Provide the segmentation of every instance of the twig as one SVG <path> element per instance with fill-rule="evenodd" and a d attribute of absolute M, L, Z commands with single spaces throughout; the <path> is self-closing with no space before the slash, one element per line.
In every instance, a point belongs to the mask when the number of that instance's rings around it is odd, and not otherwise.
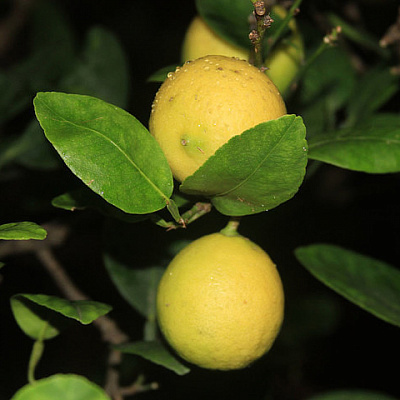
<path fill-rule="evenodd" d="M 73 301 L 78 300 L 89 300 L 89 297 L 77 287 L 55 256 L 53 251 L 53 247 L 62 244 L 67 235 L 67 228 L 57 225 L 50 224 L 42 226 L 47 230 L 48 235 L 45 241 L 7 241 L 0 244 L 0 258 L 18 254 L 34 253 L 38 259 L 52 278 L 56 285 L 66 298 Z M 117 368 L 121 362 L 122 357 L 120 351 L 111 349 L 109 354 L 105 384 L 105 391 L 115 400 L 122 400 L 124 396 L 119 385 L 119 374 Z M 101 316 L 92 323 L 98 329 L 101 334 L 102 340 L 113 345 L 120 344 L 128 341 L 128 337 L 118 326 L 114 320 L 107 316 Z"/>
<path fill-rule="evenodd" d="M 249 38 L 253 46 L 252 51 L 251 60 L 256 67 L 262 68 L 263 64 L 263 59 L 262 48 L 264 35 L 267 29 L 270 28 L 273 21 L 269 14 L 267 5 L 265 0 L 251 0 L 253 4 L 254 8 L 253 14 L 255 21 L 255 27 L 250 31 Z"/>

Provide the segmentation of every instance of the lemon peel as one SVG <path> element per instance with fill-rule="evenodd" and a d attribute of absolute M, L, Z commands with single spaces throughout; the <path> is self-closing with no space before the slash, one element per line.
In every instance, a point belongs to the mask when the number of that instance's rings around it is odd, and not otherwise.
<path fill-rule="evenodd" d="M 158 142 L 168 161 L 174 176 L 178 181 L 183 181 L 187 176 L 191 175 L 219 148 L 231 138 L 260 123 L 280 117 L 286 113 L 285 104 L 278 90 L 271 80 L 261 71 L 244 60 L 230 57 L 214 55 L 200 58 L 187 63 L 170 73 L 158 91 L 153 102 L 149 125 L 150 132 Z"/>
<path fill-rule="evenodd" d="M 238 235 L 228 236 L 221 233 L 215 233 L 196 240 L 184 248 L 171 262 L 161 280 L 157 295 L 157 316 L 160 327 L 166 339 L 175 351 L 184 359 L 203 368 L 225 370 L 244 368 L 265 354 L 271 347 L 281 327 L 284 311 L 284 295 L 280 276 L 274 264 L 265 251 L 245 237 Z"/>
<path fill-rule="evenodd" d="M 265 60 L 264 65 L 268 68 L 266 73 L 278 88 L 281 93 L 285 93 L 291 83 L 295 77 L 300 68 L 304 58 L 304 47 L 303 38 L 294 18 L 289 22 L 290 33 L 279 43 L 272 50 Z M 192 20 L 186 31 L 181 52 L 181 57 L 183 61 L 191 60 L 210 55 L 224 55 L 248 60 L 250 54 L 249 50 L 231 43 L 220 36 L 208 26 L 204 19 L 197 14 Z M 281 18 L 284 19 L 287 14 L 287 10 L 283 7 L 279 5 L 274 5 L 271 10 Z"/>

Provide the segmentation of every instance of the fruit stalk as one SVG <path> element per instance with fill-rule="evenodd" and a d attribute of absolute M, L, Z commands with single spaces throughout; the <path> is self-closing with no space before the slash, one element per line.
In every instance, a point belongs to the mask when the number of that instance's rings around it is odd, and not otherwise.
<path fill-rule="evenodd" d="M 230 237 L 239 235 L 239 233 L 237 231 L 239 227 L 240 222 L 240 218 L 238 217 L 232 217 L 227 224 L 220 232 L 221 233 L 225 235 Z"/>

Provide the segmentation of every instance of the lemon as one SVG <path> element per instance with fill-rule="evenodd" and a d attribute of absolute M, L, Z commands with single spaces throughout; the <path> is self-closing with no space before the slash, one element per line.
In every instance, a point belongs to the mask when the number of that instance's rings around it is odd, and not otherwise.
<path fill-rule="evenodd" d="M 160 328 L 169 344 L 184 359 L 203 368 L 225 370 L 244 368 L 263 355 L 270 349 L 279 332 L 282 323 L 284 311 L 284 295 L 281 280 L 275 265 L 267 254 L 257 245 L 240 235 L 228 236 L 222 233 L 214 233 L 195 240 L 177 254 L 164 273 L 159 286 L 157 296 L 157 315 Z"/>
<path fill-rule="evenodd" d="M 266 73 L 278 88 L 281 93 L 285 92 L 296 75 L 304 58 L 304 46 L 302 36 L 297 26 L 295 19 L 292 19 L 289 24 L 291 34 L 283 39 L 272 51 L 266 59 L 264 63 L 268 69 Z M 249 50 L 235 45 L 227 41 L 212 30 L 200 16 L 195 16 L 188 28 L 185 34 L 182 49 L 182 59 L 185 61 L 194 59 L 209 55 L 223 55 L 236 57 L 248 60 L 249 56 Z M 285 8 L 276 4 L 272 9 L 280 18 L 284 19 L 287 13 Z M 268 30 L 266 34 L 268 37 Z"/>
<path fill-rule="evenodd" d="M 191 175 L 211 156 L 232 137 L 263 122 L 280 117 L 286 113 L 285 104 L 277 88 L 265 74 L 245 61 L 230 57 L 214 55 L 200 58 L 186 63 L 168 76 L 158 91 L 153 102 L 149 125 L 150 132 L 158 142 L 168 161 L 174 176 L 178 181 L 183 181 L 187 176 Z"/>
<path fill-rule="evenodd" d="M 242 48 L 231 43 L 219 36 L 207 25 L 203 18 L 197 15 L 193 19 L 186 32 L 182 48 L 182 62 L 192 60 L 209 55 L 222 55 L 244 59 L 248 60 L 249 56 L 249 50 Z"/>

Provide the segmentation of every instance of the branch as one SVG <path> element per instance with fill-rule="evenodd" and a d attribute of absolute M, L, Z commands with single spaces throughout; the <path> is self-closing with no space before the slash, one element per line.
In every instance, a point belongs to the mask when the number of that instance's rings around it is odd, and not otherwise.
<path fill-rule="evenodd" d="M 18 254 L 34 253 L 43 266 L 52 278 L 56 285 L 64 296 L 68 299 L 73 301 L 80 300 L 89 300 L 89 298 L 84 292 L 80 290 L 54 255 L 53 247 L 58 246 L 66 239 L 68 230 L 63 226 L 52 224 L 42 226 L 47 230 L 48 234 L 47 238 L 43 241 L 7 241 L 0 244 L 0 258 Z M 129 390 L 119 387 L 119 376 L 118 367 L 122 360 L 121 352 L 116 350 L 110 350 L 108 361 L 105 383 L 105 391 L 115 400 L 120 400 L 135 388 L 135 392 L 144 391 L 147 387 L 154 388 L 156 384 L 144 385 L 138 382 L 131 386 Z M 103 341 L 112 345 L 120 344 L 128 341 L 128 337 L 118 326 L 114 320 L 107 316 L 101 316 L 92 323 L 99 331 Z"/>

